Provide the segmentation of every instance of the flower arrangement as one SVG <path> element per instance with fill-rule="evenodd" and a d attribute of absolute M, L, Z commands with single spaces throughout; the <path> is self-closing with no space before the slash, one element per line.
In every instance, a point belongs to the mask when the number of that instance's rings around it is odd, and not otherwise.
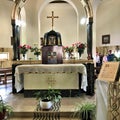
<path fill-rule="evenodd" d="M 31 52 L 34 52 L 34 55 L 39 56 L 41 52 L 39 51 L 41 51 L 38 47 L 34 46 L 36 47 L 31 48 Z"/>
<path fill-rule="evenodd" d="M 31 46 L 25 44 L 22 46 L 21 44 L 19 47 L 20 51 L 20 55 L 21 54 L 25 55 L 30 48 L 31 50 Z"/>
<path fill-rule="evenodd" d="M 63 50 L 68 53 L 72 53 L 74 49 L 74 46 L 67 47 L 69 46 L 63 46 Z"/>
<path fill-rule="evenodd" d="M 80 56 L 82 55 L 80 54 L 83 54 L 86 47 L 86 43 L 85 43 L 77 42 L 79 43 L 75 43 L 76 48 Z"/>

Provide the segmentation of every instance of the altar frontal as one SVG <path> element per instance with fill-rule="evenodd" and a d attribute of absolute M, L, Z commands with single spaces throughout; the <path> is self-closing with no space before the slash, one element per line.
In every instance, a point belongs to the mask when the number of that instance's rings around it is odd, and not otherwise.
<path fill-rule="evenodd" d="M 86 91 L 87 83 L 87 76 L 86 67 L 82 64 L 54 64 L 50 65 L 50 64 L 45 65 L 41 64 L 40 65 L 36 64 L 34 65 L 20 65 L 16 67 L 15 74 L 15 87 L 17 91 L 18 92 L 24 88 L 24 90 L 32 90 L 30 89 L 36 90 L 40 90 L 49 89 L 47 88 L 52 87 L 54 89 L 76 89 L 78 90 L 82 88 L 83 89 Z M 80 81 L 79 77 L 79 74 L 82 74 L 82 78 Z M 81 80 L 81 86 L 79 86 L 80 82 Z"/>

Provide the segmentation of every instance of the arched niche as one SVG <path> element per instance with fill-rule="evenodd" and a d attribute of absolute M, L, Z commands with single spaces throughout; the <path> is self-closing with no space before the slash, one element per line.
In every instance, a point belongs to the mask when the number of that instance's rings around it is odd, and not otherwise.
<path fill-rule="evenodd" d="M 88 23 L 86 33 L 87 38 L 81 38 L 84 39 L 82 40 L 87 39 L 87 43 L 91 43 L 91 44 L 89 44 L 87 51 L 88 55 L 90 55 L 91 57 L 89 58 L 92 58 L 92 23 L 93 22 L 92 17 L 92 11 L 90 3 L 90 1 L 88 0 L 89 1 L 83 0 L 76 1 L 72 0 L 63 0 L 67 2 L 73 7 L 75 15 L 77 16 L 76 23 L 77 21 L 76 30 L 77 32 L 74 33 L 76 34 L 74 40 L 75 38 L 74 42 L 78 41 L 79 39 L 83 34 L 80 37 L 80 30 L 83 31 L 83 29 L 80 29 L 83 27 L 80 27 L 79 20 L 80 22 L 80 17 L 78 13 L 80 13 L 80 10 L 79 12 L 78 8 L 81 4 L 83 7 L 83 11 L 87 12 L 86 13 L 85 16 L 87 17 L 88 21 Z M 35 12 L 36 12 L 40 12 L 38 13 L 37 14 L 36 16 L 36 13 L 35 14 L 35 18 L 38 15 L 38 19 L 38 20 L 34 20 L 34 22 L 38 22 L 37 24 L 35 23 L 36 28 L 37 27 L 36 29 L 39 29 L 35 31 L 38 31 L 37 36 L 38 34 L 38 42 L 42 34 L 41 31 L 41 26 L 39 20 L 39 17 L 44 7 L 48 4 L 53 1 L 56 1 L 54 0 L 46 0 L 48 1 L 43 0 L 39 1 L 37 0 L 35 4 L 34 2 L 35 8 Z M 27 7 L 27 3 L 29 6 L 31 1 L 33 3 L 32 1 L 26 0 L 27 2 L 26 6 L 24 7 L 26 7 L 25 10 Z M 26 12 L 28 12 L 27 10 Z M 32 37 L 31 39 L 33 39 Z"/>
<path fill-rule="evenodd" d="M 65 1 L 66 3 L 49 3 L 52 2 L 55 0 L 51 0 L 52 1 L 48 1 L 50 2 L 46 4 L 43 4 L 39 9 L 38 19 L 39 25 L 39 37 L 43 36 L 45 32 L 47 32 L 51 30 L 51 20 L 46 18 L 47 16 L 51 15 L 51 10 L 53 10 L 55 15 L 59 16 L 59 18 L 57 19 L 55 19 L 54 27 L 53 29 L 61 33 L 62 37 L 63 45 L 68 45 L 68 46 L 78 41 L 82 41 L 86 40 L 86 34 L 85 36 L 86 31 L 85 26 L 80 25 L 80 20 L 84 15 L 85 17 L 84 7 L 83 9 L 82 5 L 78 5 L 81 6 L 78 8 L 71 2 L 68 0 Z M 80 15 L 78 11 L 82 11 L 80 13 Z M 77 10 L 78 9 L 80 10 Z"/>

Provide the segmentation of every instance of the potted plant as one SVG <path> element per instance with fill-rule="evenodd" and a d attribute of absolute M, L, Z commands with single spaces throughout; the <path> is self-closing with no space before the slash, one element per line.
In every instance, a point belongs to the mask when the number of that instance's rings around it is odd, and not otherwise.
<path fill-rule="evenodd" d="M 36 58 L 39 59 L 39 55 L 41 54 L 41 49 L 35 46 L 36 47 L 31 47 L 30 50 L 31 48 L 31 52 L 35 53 L 33 54 L 36 55 Z"/>
<path fill-rule="evenodd" d="M 75 112 L 74 112 L 73 116 L 76 117 L 81 120 L 95 120 L 96 112 L 96 105 L 93 103 L 88 102 L 81 104 L 82 103 L 78 103 L 75 108 Z"/>
<path fill-rule="evenodd" d="M 5 118 L 6 114 L 8 116 L 10 116 L 13 111 L 13 108 L 9 105 L 4 102 L 1 95 L 0 96 L 0 120 L 6 119 Z"/>
<path fill-rule="evenodd" d="M 60 101 L 61 97 L 62 99 L 61 95 L 61 92 L 58 90 L 49 88 L 48 90 L 36 92 L 35 95 L 37 100 L 39 100 L 39 105 L 41 109 L 50 109 L 54 103 L 58 103 L 56 102 Z"/>

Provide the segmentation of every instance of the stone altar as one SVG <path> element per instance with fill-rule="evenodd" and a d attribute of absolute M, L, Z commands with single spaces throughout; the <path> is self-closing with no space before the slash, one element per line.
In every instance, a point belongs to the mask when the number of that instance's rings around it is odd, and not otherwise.
<path fill-rule="evenodd" d="M 71 59 L 69 60 L 63 60 L 63 64 L 80 64 L 81 63 L 85 65 L 86 66 L 87 74 L 87 84 L 88 84 L 86 93 L 88 94 L 86 95 L 92 95 L 90 96 L 94 95 L 94 91 L 95 93 L 94 88 L 95 79 L 94 72 L 94 65 L 93 60 L 81 59 L 79 60 Z M 21 60 L 19 61 L 13 61 L 12 68 L 12 93 L 16 93 L 15 84 L 15 78 L 14 73 L 15 75 L 15 70 L 16 66 L 21 65 L 25 65 L 30 64 L 32 65 L 35 64 L 33 65 L 38 64 L 42 64 L 42 61 L 40 60 L 27 60 L 25 61 Z M 65 92 L 67 93 L 66 90 Z"/>
<path fill-rule="evenodd" d="M 18 93 L 23 87 L 24 89 L 24 91 L 29 90 L 44 90 L 49 88 L 50 87 L 54 88 L 52 89 L 69 90 L 76 90 L 79 94 L 79 90 L 82 89 L 85 91 L 86 91 L 87 83 L 87 74 L 85 65 L 81 64 L 63 64 L 59 65 L 59 64 L 50 65 L 46 65 L 40 64 L 42 65 L 37 64 L 35 65 L 20 65 L 16 67 L 15 74 L 15 86 Z M 79 79 L 79 74 L 82 74 L 82 79 Z M 80 84 L 81 82 L 81 86 Z"/>

